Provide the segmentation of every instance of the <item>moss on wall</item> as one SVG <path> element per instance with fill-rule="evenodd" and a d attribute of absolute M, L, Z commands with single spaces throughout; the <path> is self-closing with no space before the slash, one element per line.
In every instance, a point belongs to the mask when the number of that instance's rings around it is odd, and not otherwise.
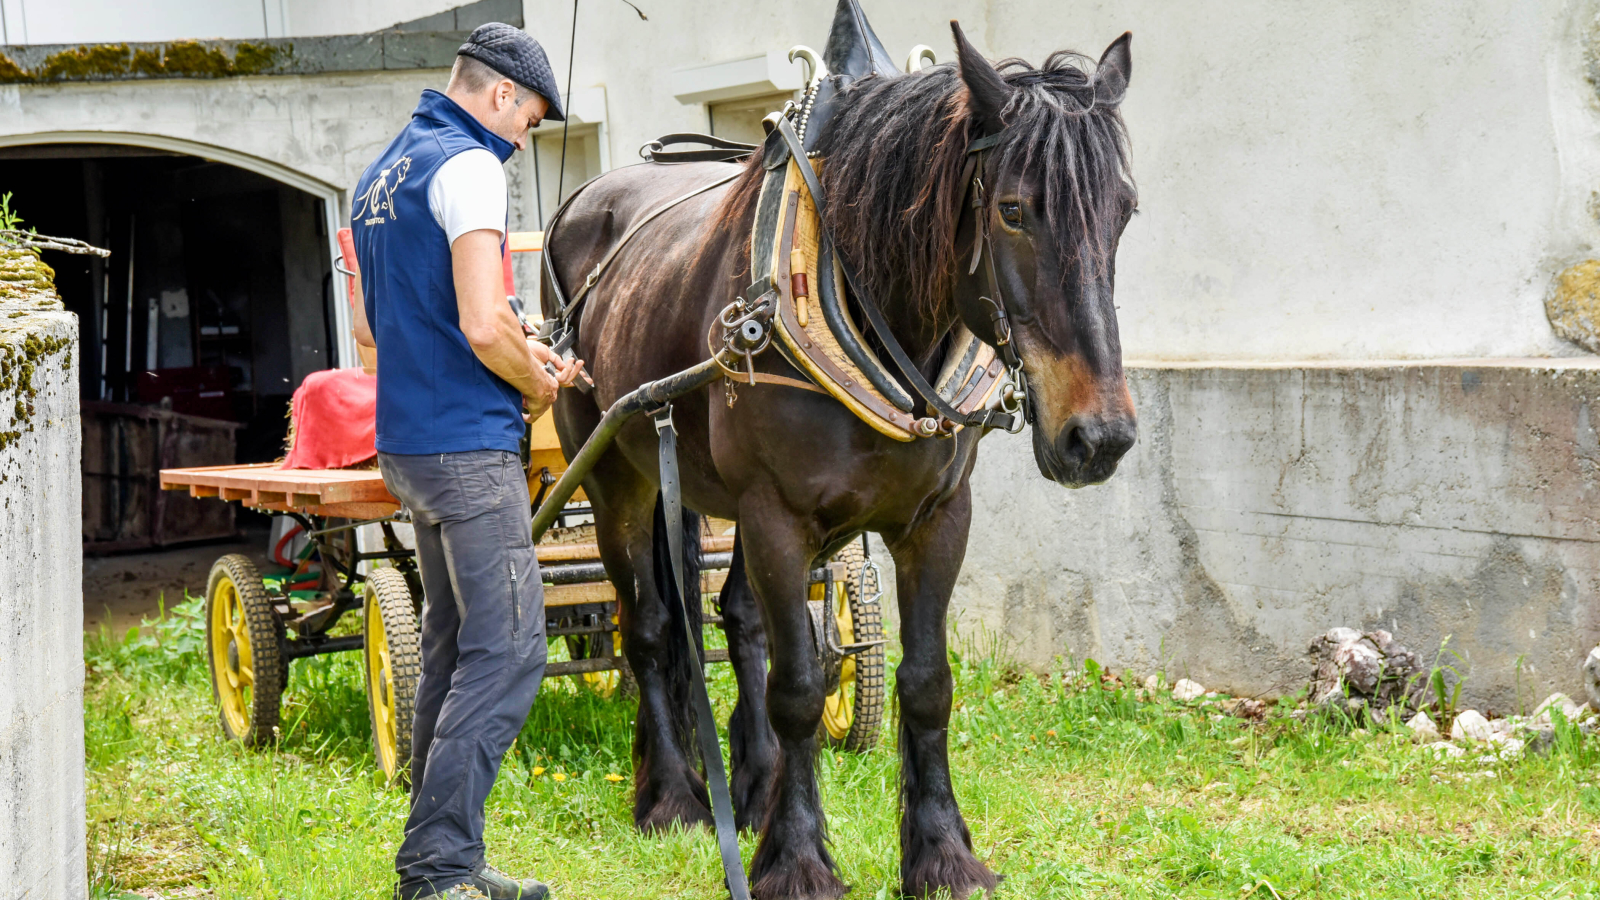
<path fill-rule="evenodd" d="M 1546 313 L 1553 330 L 1560 337 L 1594 353 L 1600 353 L 1600 260 L 1589 259 L 1572 266 L 1557 275 L 1546 297 Z"/>
<path fill-rule="evenodd" d="M 129 47 L 126 43 L 84 46 L 51 54 L 37 71 L 35 81 L 87 80 L 119 74 L 126 71 L 129 57 Z"/>
<path fill-rule="evenodd" d="M 266 74 L 280 70 L 293 58 L 293 44 L 186 40 L 159 45 L 132 47 L 127 43 L 84 45 L 50 54 L 39 66 L 25 68 L 6 55 L 0 53 L 0 83 L 49 83 L 71 81 L 96 81 L 143 77 L 214 78 Z"/>

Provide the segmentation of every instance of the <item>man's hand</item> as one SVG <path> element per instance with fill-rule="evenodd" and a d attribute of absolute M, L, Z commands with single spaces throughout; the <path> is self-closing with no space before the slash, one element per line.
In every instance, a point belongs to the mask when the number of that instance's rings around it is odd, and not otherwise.
<path fill-rule="evenodd" d="M 571 387 L 582 372 L 584 364 L 582 360 L 567 360 L 552 351 L 549 347 L 530 336 L 528 343 L 537 363 L 553 376 L 561 387 Z"/>

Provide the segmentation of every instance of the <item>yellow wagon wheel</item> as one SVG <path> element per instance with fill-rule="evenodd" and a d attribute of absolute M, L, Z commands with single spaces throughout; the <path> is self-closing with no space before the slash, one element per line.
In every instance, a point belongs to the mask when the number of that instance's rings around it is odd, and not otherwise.
<path fill-rule="evenodd" d="M 565 639 L 570 660 L 617 657 L 621 665 L 627 665 L 621 654 L 621 632 L 612 632 L 608 634 L 569 635 Z M 622 674 L 619 669 L 582 673 L 581 680 L 588 689 L 605 698 L 613 698 L 622 682 Z"/>
<path fill-rule="evenodd" d="M 826 697 L 818 736 L 826 746 L 859 752 L 875 747 L 881 730 L 885 692 L 885 648 L 881 644 L 843 659 L 838 690 Z M 846 565 L 846 578 L 842 584 L 835 585 L 833 613 L 842 644 L 881 640 L 883 636 L 877 568 L 869 565 L 861 542 L 853 542 L 834 557 Z"/>
<path fill-rule="evenodd" d="M 415 694 L 421 670 L 419 634 L 411 592 L 404 574 L 396 568 L 378 568 L 368 576 L 365 583 L 364 643 L 363 654 L 366 686 L 372 725 L 374 754 L 378 767 L 391 781 L 405 778 L 409 771 Z"/>
<path fill-rule="evenodd" d="M 219 705 L 221 725 L 227 738 L 257 747 L 272 742 L 279 720 L 281 696 L 287 679 L 287 662 L 284 627 L 272 605 L 256 566 L 244 555 L 232 554 L 219 558 L 210 572 L 206 596 L 206 642 L 214 697 Z"/>

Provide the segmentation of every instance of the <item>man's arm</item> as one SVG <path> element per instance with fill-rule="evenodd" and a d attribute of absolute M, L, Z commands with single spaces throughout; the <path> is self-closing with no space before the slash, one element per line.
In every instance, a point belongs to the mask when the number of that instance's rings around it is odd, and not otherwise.
<path fill-rule="evenodd" d="M 543 369 L 526 339 L 520 324 L 505 298 L 499 231 L 481 229 L 462 234 L 451 246 L 454 284 L 457 296 L 460 326 L 474 353 L 484 365 L 523 394 L 530 419 L 537 419 L 553 404 L 561 383 Z M 569 383 L 574 372 L 559 359 L 555 364 L 558 373 Z"/>
<path fill-rule="evenodd" d="M 354 336 L 358 344 L 362 346 L 375 349 L 376 345 L 365 313 L 364 300 L 359 273 L 350 282 L 354 315 Z"/>

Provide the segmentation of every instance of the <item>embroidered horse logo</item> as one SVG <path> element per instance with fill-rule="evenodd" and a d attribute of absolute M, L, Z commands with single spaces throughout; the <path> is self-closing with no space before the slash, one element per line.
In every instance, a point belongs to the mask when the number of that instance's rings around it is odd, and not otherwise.
<path fill-rule="evenodd" d="M 397 216 L 393 201 L 393 194 L 404 180 L 411 165 L 411 158 L 407 156 L 401 158 L 391 166 L 381 171 L 365 193 L 355 201 L 357 208 L 365 218 L 363 224 L 367 225 L 380 224 L 385 220 L 385 212 L 388 220 L 396 220 Z"/>

